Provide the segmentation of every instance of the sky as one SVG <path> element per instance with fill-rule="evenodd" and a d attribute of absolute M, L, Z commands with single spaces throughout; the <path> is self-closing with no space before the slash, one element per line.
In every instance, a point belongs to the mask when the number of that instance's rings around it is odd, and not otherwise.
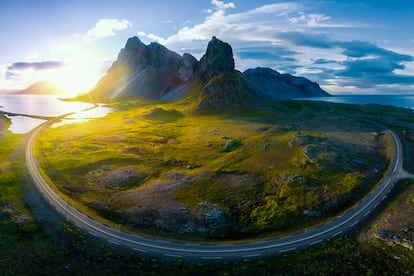
<path fill-rule="evenodd" d="M 319 83 L 323 89 L 332 94 L 414 94 L 414 1 L 402 0 L 346 0 L 304 1 L 238 0 L 230 1 L 208 0 L 154 0 L 150 1 L 132 0 L 73 0 L 69 1 L 49 0 L 0 0 L 0 90 L 22 89 L 37 81 L 50 80 L 64 87 L 70 92 L 81 92 L 92 88 L 114 61 L 130 36 L 138 36 L 144 43 L 157 42 L 181 54 L 187 52 L 199 59 L 205 51 L 209 40 L 214 36 L 232 45 L 237 69 L 241 71 L 256 67 L 269 67 L 280 72 L 306 77 Z"/>

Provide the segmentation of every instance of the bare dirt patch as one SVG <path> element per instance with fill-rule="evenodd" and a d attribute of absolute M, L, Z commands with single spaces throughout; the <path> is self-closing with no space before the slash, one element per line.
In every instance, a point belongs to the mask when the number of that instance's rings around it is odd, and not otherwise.
<path fill-rule="evenodd" d="M 146 175 L 139 171 L 135 168 L 130 166 L 129 167 L 115 168 L 109 165 L 104 165 L 97 169 L 89 172 L 85 175 L 86 179 L 91 179 L 96 182 L 104 185 L 108 187 L 118 187 L 127 186 L 133 183 L 140 182 Z"/>
<path fill-rule="evenodd" d="M 385 242 L 390 246 L 401 245 L 411 250 L 414 250 L 414 180 L 405 180 L 398 183 L 398 185 L 406 186 L 405 190 L 395 199 L 389 205 L 371 224 L 368 230 L 364 232 L 359 236 L 360 240 L 372 240 L 373 238 L 377 238 Z"/>
<path fill-rule="evenodd" d="M 118 214 L 119 218 L 124 224 L 136 226 L 143 228 L 169 232 L 182 233 L 210 234 L 222 229 L 225 224 L 223 213 L 220 206 L 205 203 L 194 206 L 178 202 L 174 198 L 174 193 L 180 188 L 192 182 L 201 177 L 205 177 L 208 172 L 201 172 L 190 177 L 183 172 L 172 171 L 167 173 L 159 179 L 151 181 L 140 187 L 115 194 L 110 204 L 110 208 Z"/>

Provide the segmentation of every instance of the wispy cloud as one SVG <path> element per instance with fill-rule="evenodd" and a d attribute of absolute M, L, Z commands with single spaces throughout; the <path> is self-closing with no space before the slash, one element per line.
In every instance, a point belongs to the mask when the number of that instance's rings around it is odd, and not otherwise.
<path fill-rule="evenodd" d="M 231 8 L 235 8 L 235 4 L 232 2 L 225 3 L 225 2 L 217 0 L 212 0 L 211 3 L 219 10 L 223 10 Z"/>
<path fill-rule="evenodd" d="M 59 61 L 43 61 L 39 62 L 16 62 L 6 68 L 11 71 L 18 71 L 30 69 L 37 70 L 42 70 L 55 69 L 63 66 L 64 64 L 63 62 Z"/>
<path fill-rule="evenodd" d="M 289 18 L 289 21 L 294 24 L 303 23 L 309 26 L 313 26 L 311 27 L 317 26 L 322 22 L 329 20 L 332 17 L 322 14 L 313 13 L 309 14 L 305 14 L 304 12 L 299 12 L 298 16 Z"/>
<path fill-rule="evenodd" d="M 352 29 L 369 28 L 369 25 L 352 21 L 339 20 L 333 16 L 317 10 L 318 6 L 311 6 L 304 2 L 284 2 L 262 5 L 243 12 L 234 12 L 236 4 L 231 2 L 212 0 L 211 6 L 202 11 L 207 15 L 201 23 L 183 26 L 171 36 L 161 37 L 155 34 L 139 33 L 140 36 L 165 44 L 171 48 L 180 50 L 185 49 L 201 54 L 205 49 L 206 41 L 210 40 L 212 36 L 216 36 L 228 42 L 233 46 L 237 68 L 243 70 L 249 67 L 267 66 L 282 72 L 298 74 L 319 82 L 331 91 L 376 91 L 380 92 L 386 89 L 400 85 L 401 92 L 405 84 L 409 85 L 414 84 L 414 75 L 410 75 L 408 68 L 414 68 L 414 59 L 411 55 L 382 47 L 373 42 L 352 39 Z"/>
<path fill-rule="evenodd" d="M 384 56 L 388 57 L 397 61 L 413 61 L 413 57 L 409 55 L 396 53 L 396 52 L 379 47 L 369 42 L 363 41 L 338 41 L 333 43 L 342 48 L 346 50 L 342 53 L 348 57 L 359 58 L 370 56 Z"/>
<path fill-rule="evenodd" d="M 137 32 L 137 35 L 141 37 L 145 37 L 153 41 L 157 42 L 161 44 L 165 44 L 168 42 L 163 38 L 152 33 L 148 34 L 142 31 L 138 31 L 140 32 Z"/>
<path fill-rule="evenodd" d="M 297 46 L 305 46 L 315 48 L 321 48 L 328 49 L 333 48 L 332 41 L 328 38 L 326 34 L 322 33 L 308 33 L 295 31 L 291 31 L 289 32 L 282 32 L 278 34 L 278 38 L 282 39 L 284 41 L 289 42 Z"/>
<path fill-rule="evenodd" d="M 130 27 L 132 27 L 132 23 L 125 19 L 120 20 L 118 19 L 100 19 L 95 25 L 95 27 L 87 31 L 83 38 L 87 40 L 100 38 L 112 36 L 116 35 L 116 32 L 124 30 Z"/>

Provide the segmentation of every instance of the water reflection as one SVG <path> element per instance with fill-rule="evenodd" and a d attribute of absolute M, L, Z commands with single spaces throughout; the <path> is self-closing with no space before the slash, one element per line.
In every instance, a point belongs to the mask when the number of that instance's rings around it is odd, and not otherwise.
<path fill-rule="evenodd" d="M 70 119 L 80 119 L 95 118 L 99 118 L 105 116 L 110 113 L 113 112 L 113 108 L 106 107 L 102 105 L 99 105 L 99 107 L 85 111 L 79 112 L 74 114 L 67 117 L 65 118 Z"/>
<path fill-rule="evenodd" d="M 67 124 L 80 123 L 89 121 L 91 119 L 104 117 L 115 110 L 112 108 L 102 106 L 104 105 L 99 105 L 98 107 L 88 110 L 76 113 L 66 117 L 58 122 L 53 124 L 51 127 L 53 128 L 65 125 Z"/>
<path fill-rule="evenodd" d="M 29 132 L 36 127 L 45 122 L 46 122 L 46 120 L 38 119 L 26 116 L 9 116 L 5 115 L 11 120 L 11 124 L 9 128 L 10 131 L 15 134 L 24 134 Z"/>
<path fill-rule="evenodd" d="M 0 95 L 0 110 L 12 113 L 20 114 L 29 116 L 7 116 L 12 121 L 9 130 L 16 134 L 25 134 L 46 121 L 44 120 L 30 117 L 30 115 L 34 116 L 55 117 L 68 113 L 80 111 L 92 106 L 90 103 L 60 101 L 56 96 L 42 95 Z M 55 123 L 52 127 L 56 127 L 71 123 L 78 123 L 85 122 L 91 119 L 103 117 L 115 110 L 110 108 L 100 105 L 97 108 L 77 113 L 67 117 L 59 122 Z"/>
<path fill-rule="evenodd" d="M 63 101 L 59 100 L 56 96 L 44 95 L 0 95 L 0 110 L 9 112 L 14 113 L 28 115 L 34 115 L 48 117 L 54 117 L 75 111 L 79 111 L 87 108 L 93 106 L 88 103 Z"/>
<path fill-rule="evenodd" d="M 88 122 L 91 119 L 63 119 L 58 122 L 51 125 L 53 126 L 50 127 L 54 128 L 69 124 L 78 123 Z"/>

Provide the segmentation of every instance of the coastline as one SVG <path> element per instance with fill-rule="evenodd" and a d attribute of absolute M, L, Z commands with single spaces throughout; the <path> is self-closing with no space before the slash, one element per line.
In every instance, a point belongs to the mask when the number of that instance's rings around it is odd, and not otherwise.
<path fill-rule="evenodd" d="M 405 109 L 414 112 L 414 94 L 400 95 L 347 95 L 342 94 L 338 95 L 332 95 L 329 97 L 300 98 L 294 99 L 295 100 L 316 101 L 320 101 L 334 103 L 345 104 L 368 105 L 377 105 Z"/>

